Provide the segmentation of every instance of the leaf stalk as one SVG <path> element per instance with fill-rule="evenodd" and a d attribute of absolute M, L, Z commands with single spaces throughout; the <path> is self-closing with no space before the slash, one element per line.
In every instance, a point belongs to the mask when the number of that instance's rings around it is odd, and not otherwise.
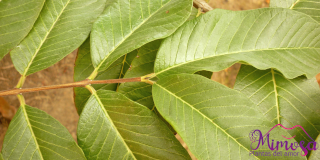
<path fill-rule="evenodd" d="M 22 88 L 17 88 L 0 92 L 0 96 L 17 95 L 18 95 L 18 99 L 19 97 L 18 93 L 19 94 L 33 92 L 48 90 L 57 89 L 67 88 L 82 87 L 86 87 L 87 85 L 96 84 L 101 84 L 116 83 L 135 82 L 141 82 L 141 77 L 138 77 L 134 78 L 119 79 L 101 80 L 91 80 L 87 79 L 82 81 L 70 83 L 59 85 L 55 85 L 40 87 L 32 88 L 20 89 Z"/>

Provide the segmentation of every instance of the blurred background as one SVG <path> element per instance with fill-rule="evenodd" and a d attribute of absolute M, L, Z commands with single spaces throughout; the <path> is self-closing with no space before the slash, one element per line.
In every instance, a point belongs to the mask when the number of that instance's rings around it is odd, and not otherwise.
<path fill-rule="evenodd" d="M 73 89 L 69 88 L 70 89 L 62 89 L 31 93 L 24 94 L 27 104 L 45 111 L 56 119 L 66 127 L 74 138 L 76 141 L 76 134 L 77 124 L 79 117 L 74 106 Z M 49 68 L 31 75 L 27 79 L 24 88 L 37 87 L 46 85 L 61 84 L 73 82 L 73 69 L 77 51 L 74 51 L 61 61 Z M 218 8 L 230 10 L 246 10 L 267 7 L 269 6 L 269 0 L 206 0 L 212 8 Z M 0 150 L 2 147 L 3 139 L 8 127 L 8 125 L 19 105 L 19 102 L 15 96 L 7 96 L 0 99 Z M 15 69 L 9 55 L 6 55 L 0 62 L 0 90 L 6 90 L 14 88 L 20 78 L 20 74 Z M 213 74 L 212 79 L 232 88 L 234 84 L 236 76 L 240 67 L 239 63 L 223 71 L 219 72 Z"/>

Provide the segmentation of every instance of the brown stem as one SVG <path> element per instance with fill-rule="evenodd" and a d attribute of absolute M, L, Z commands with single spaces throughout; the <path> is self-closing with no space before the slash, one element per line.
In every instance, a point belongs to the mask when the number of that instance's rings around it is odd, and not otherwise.
<path fill-rule="evenodd" d="M 203 9 L 204 12 L 208 12 L 209 11 L 214 9 L 209 5 L 209 4 L 204 1 L 206 0 L 193 0 L 194 4 L 199 8 Z"/>
<path fill-rule="evenodd" d="M 117 79 L 105 80 L 89 80 L 87 79 L 82 81 L 70 83 L 59 85 L 55 85 L 40 87 L 34 88 L 18 89 L 18 88 L 10 90 L 2 91 L 0 92 L 0 96 L 16 95 L 19 94 L 24 93 L 41 91 L 45 90 L 58 89 L 66 88 L 81 87 L 85 87 L 86 85 L 95 84 L 101 84 L 116 83 L 135 82 L 141 82 L 141 77 L 136 77 L 138 78 Z"/>

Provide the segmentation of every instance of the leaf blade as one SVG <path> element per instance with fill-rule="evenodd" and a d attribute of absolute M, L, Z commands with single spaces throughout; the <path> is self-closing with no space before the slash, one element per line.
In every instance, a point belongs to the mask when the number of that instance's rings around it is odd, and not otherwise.
<path fill-rule="evenodd" d="M 271 69 L 262 71 L 258 70 L 251 66 L 242 65 L 238 75 L 234 89 L 245 94 L 256 104 L 257 108 L 261 111 L 268 120 L 276 124 L 281 124 L 289 128 L 298 125 L 302 126 L 311 137 L 315 140 L 318 135 L 320 128 L 317 124 L 320 119 L 320 113 L 317 109 L 320 103 L 317 97 L 320 97 L 320 90 L 317 82 L 314 78 L 309 80 L 302 76 L 291 80 L 286 78 L 280 73 Z M 299 129 L 300 130 L 293 130 L 287 131 L 298 141 L 310 142 L 310 138 L 305 135 L 303 131 Z"/>
<path fill-rule="evenodd" d="M 288 0 L 290 1 L 284 0 L 272 0 L 270 4 L 270 7 L 274 7 L 289 8 L 296 11 L 304 13 L 310 16 L 317 21 L 320 22 L 320 17 L 318 16 L 320 12 L 319 10 L 320 6 L 319 2 L 317 1 L 299 0 Z"/>
<path fill-rule="evenodd" d="M 188 159 L 188 154 L 179 143 L 171 132 L 160 119 L 159 120 L 155 114 L 147 108 L 130 100 L 124 96 L 122 94 L 110 91 L 101 90 L 94 94 L 90 99 L 80 117 L 78 131 L 78 142 L 83 149 L 87 157 L 92 156 L 96 157 L 98 160 L 97 154 L 85 148 L 91 147 L 92 148 L 97 148 L 104 151 L 98 151 L 106 157 L 111 156 L 121 158 L 129 154 L 132 159 L 168 159 L 168 157 L 176 159 Z M 113 132 L 118 137 L 115 144 L 122 146 L 122 150 L 116 147 L 118 154 L 109 149 L 113 144 L 109 143 L 114 139 L 103 133 L 108 131 L 109 129 L 110 131 L 109 135 Z M 98 123 L 82 123 L 88 121 L 95 121 Z M 102 125 L 108 122 L 112 124 Z M 85 141 L 87 136 L 89 140 Z M 102 131 L 98 132 L 97 133 L 97 129 Z M 102 142 L 105 138 L 106 142 Z M 102 149 L 99 145 L 103 145 Z M 101 114 L 101 116 L 96 116 Z"/>
<path fill-rule="evenodd" d="M 85 159 L 84 155 L 82 151 L 78 146 L 66 128 L 63 126 L 56 120 L 44 112 L 38 109 L 26 105 L 20 107 L 10 125 L 4 140 L 3 148 L 1 152 L 5 160 L 6 159 L 18 159 L 22 157 L 28 159 L 26 158 L 39 159 L 54 159 L 59 157 L 59 159 Z M 45 119 L 46 124 L 42 123 Z"/>
<path fill-rule="evenodd" d="M 72 0 L 65 0 L 61 1 L 47 0 L 33 28 L 26 38 L 15 48 L 11 52 L 11 57 L 14 65 L 21 75 L 26 76 L 46 68 L 54 64 L 76 49 L 88 36 L 93 22 L 102 11 L 104 6 L 105 0 L 97 0 L 99 1 L 91 0 L 87 1 L 83 0 L 78 1 Z"/>
<path fill-rule="evenodd" d="M 214 10 L 207 13 L 199 17 L 192 21 L 187 22 L 163 42 L 157 56 L 155 67 L 155 72 L 159 78 L 172 74 L 183 73 L 193 73 L 200 70 L 219 71 L 228 67 L 237 62 L 246 62 L 260 69 L 275 68 L 281 71 L 287 78 L 293 78 L 303 74 L 310 78 L 317 74 L 320 69 L 317 60 L 320 57 L 319 42 L 319 24 L 310 17 L 300 13 L 286 9 L 274 8 L 261 9 L 245 11 L 236 11 Z M 299 64 L 300 68 L 291 64 Z"/>
<path fill-rule="evenodd" d="M 274 124 L 266 122 L 261 113 L 254 109 L 253 103 L 243 95 L 218 83 L 198 75 L 179 74 L 170 76 L 165 79 L 161 79 L 153 85 L 153 93 L 156 106 L 161 114 L 175 129 L 187 144 L 191 152 L 199 159 L 237 159 L 240 157 L 243 159 L 273 159 L 277 157 L 262 157 L 264 156 L 254 157 L 247 153 L 250 151 L 250 144 L 248 134 L 250 131 L 258 128 L 262 131 L 267 132 Z M 272 135 L 282 134 L 291 135 L 278 129 L 278 133 Z M 301 159 L 306 159 L 300 156 L 294 158 Z M 265 147 L 262 151 L 267 151 Z"/>
<path fill-rule="evenodd" d="M 96 69 L 96 73 L 102 71 L 109 67 L 115 60 L 127 53 L 151 41 L 166 37 L 175 31 L 189 16 L 191 12 L 192 2 L 191 0 L 186 0 L 180 1 L 176 0 L 154 1 L 150 1 L 144 0 L 140 2 L 135 2 L 126 0 L 112 3 L 106 9 L 101 17 L 95 22 L 91 36 L 92 56 L 93 63 Z M 123 15 L 128 15 L 125 17 L 121 16 Z M 119 7 L 122 7 L 121 11 Z M 121 28 L 118 30 L 115 28 Z M 148 32 L 148 34 L 143 34 Z"/>
<path fill-rule="evenodd" d="M 13 48 L 26 36 L 31 29 L 39 14 L 44 3 L 44 0 L 35 0 L 29 1 L 17 0 L 13 1 L 7 0 L 2 0 L 0 3 L 0 60 Z M 20 27 L 23 26 L 23 29 Z"/>

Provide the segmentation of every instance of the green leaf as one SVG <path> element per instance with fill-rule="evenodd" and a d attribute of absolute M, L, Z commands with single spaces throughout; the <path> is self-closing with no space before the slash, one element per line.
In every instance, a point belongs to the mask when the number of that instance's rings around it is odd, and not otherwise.
<path fill-rule="evenodd" d="M 4 160 L 2 154 L 0 152 L 0 160 Z"/>
<path fill-rule="evenodd" d="M 31 29 L 39 14 L 41 10 L 44 3 L 44 0 L 2 0 L 0 3 L 0 60 L 13 48 L 20 43 L 22 39 L 26 36 Z"/>
<path fill-rule="evenodd" d="M 274 7 L 289 8 L 296 11 L 304 13 L 311 16 L 311 17 L 319 22 L 320 22 L 320 4 L 318 0 L 272 0 L 270 3 L 270 7 Z"/>
<path fill-rule="evenodd" d="M 256 110 L 253 103 L 244 95 L 238 92 L 211 80 L 199 75 L 178 74 L 169 76 L 156 82 L 153 86 L 154 101 L 158 110 L 161 114 L 173 127 L 187 144 L 191 152 L 199 159 L 241 159 L 253 159 L 257 158 L 249 154 L 251 144 L 248 135 L 252 130 L 260 129 L 264 134 L 275 125 L 266 121 L 261 113 Z M 291 136 L 286 132 L 277 127 L 270 133 L 270 136 L 281 137 L 281 135 Z M 260 159 L 277 159 L 277 157 L 265 157 L 261 156 Z M 301 159 L 305 159 L 305 157 L 300 156 L 293 158 Z M 260 151 L 268 151 L 273 152 L 265 148 Z M 289 143 L 295 142 L 292 138 Z"/>
<path fill-rule="evenodd" d="M 77 134 L 78 136 L 78 142 L 88 159 L 190 159 L 188 154 L 164 123 L 151 111 L 146 107 L 132 101 L 127 98 L 123 95 L 119 93 L 111 91 L 99 90 L 90 97 L 80 117 Z"/>
<path fill-rule="evenodd" d="M 133 1 L 127 0 L 115 1 L 115 0 L 107 6 L 102 16 L 94 23 L 91 35 L 91 55 L 93 64 L 95 68 L 95 71 L 89 79 L 94 79 L 97 72 L 105 71 L 112 63 L 125 54 L 131 52 L 131 51 L 140 47 L 145 44 L 154 40 L 164 38 L 170 35 L 189 18 L 192 6 L 192 0 L 149 0 Z"/>
<path fill-rule="evenodd" d="M 320 26 L 315 20 L 304 14 L 287 9 L 276 8 L 264 8 L 264 9 L 241 11 L 229 11 L 216 9 L 205 14 L 191 21 L 187 22 L 172 35 L 164 40 L 159 50 L 155 64 L 155 72 L 159 78 L 172 74 L 181 73 L 194 73 L 197 71 L 205 70 L 217 72 L 224 69 L 237 62 L 245 62 L 250 64 L 259 69 L 275 68 L 280 71 L 288 78 L 293 78 L 302 75 L 307 75 L 308 78 L 314 77 L 320 70 L 320 35 Z"/>
<path fill-rule="evenodd" d="M 20 107 L 10 124 L 4 139 L 2 151 L 3 158 L 7 160 L 26 159 L 40 160 L 47 159 L 86 159 L 83 152 L 76 143 L 66 128 L 56 120 L 50 116 L 46 113 L 38 109 L 26 105 Z"/>
<path fill-rule="evenodd" d="M 320 156 L 319 149 L 315 149 L 317 150 L 313 150 L 310 155 L 308 159 L 309 160 L 319 160 L 320 158 Z M 317 147 L 320 143 L 320 138 L 318 137 L 320 137 L 319 135 L 315 141 L 317 145 Z"/>
<path fill-rule="evenodd" d="M 234 89 L 240 91 L 252 100 L 267 119 L 276 124 L 281 124 L 288 128 L 298 125 L 302 126 L 310 136 L 314 139 L 318 136 L 320 129 L 319 120 L 320 122 L 320 112 L 319 108 L 320 104 L 320 91 L 319 86 L 315 78 L 309 80 L 302 76 L 291 80 L 287 79 L 280 73 L 272 69 L 266 70 L 258 70 L 251 66 L 242 65 L 238 75 Z M 298 141 L 310 142 L 310 138 L 301 129 L 289 130 L 289 132 Z"/>
<path fill-rule="evenodd" d="M 52 0 L 46 0 L 43 8 L 31 31 L 25 39 L 15 48 L 11 52 L 11 57 L 14 65 L 21 75 L 26 76 L 49 67 L 59 61 L 81 45 L 89 35 L 92 25 L 95 20 L 103 10 L 105 5 L 105 0 Z"/>
<path fill-rule="evenodd" d="M 192 20 L 197 17 L 198 13 L 198 9 L 197 9 L 194 7 L 192 7 L 191 13 L 188 19 L 188 20 Z"/>
<path fill-rule="evenodd" d="M 154 63 L 156 56 L 162 40 L 156 40 L 145 45 L 138 49 L 138 53 L 136 57 L 135 57 L 130 65 L 130 69 L 126 72 L 124 77 L 122 78 L 131 78 L 144 76 L 153 73 Z M 151 109 L 155 106 L 154 105 L 152 95 L 152 87 L 150 84 L 138 82 L 131 82 L 129 83 L 122 83 L 119 87 L 117 91 L 123 94 L 127 97 L 134 101 L 139 103 Z"/>
<path fill-rule="evenodd" d="M 92 64 L 91 58 L 90 55 L 90 39 L 88 38 L 80 47 L 78 50 L 77 58 L 75 63 L 74 74 L 74 80 L 75 82 L 79 81 L 84 80 L 93 72 L 94 68 Z M 136 55 L 137 55 L 137 51 L 135 50 L 125 56 L 122 57 L 112 64 L 108 69 L 103 72 L 101 72 L 97 75 L 96 80 L 115 79 L 117 79 L 122 78 L 130 66 L 131 62 Z M 75 105 L 79 114 L 81 113 L 84 106 L 87 101 L 91 95 L 91 93 L 85 88 L 74 88 L 75 100 Z M 107 90 L 111 90 L 116 91 L 117 89 L 118 84 L 94 84 L 96 85 L 91 85 L 97 90 L 102 89 Z"/>

